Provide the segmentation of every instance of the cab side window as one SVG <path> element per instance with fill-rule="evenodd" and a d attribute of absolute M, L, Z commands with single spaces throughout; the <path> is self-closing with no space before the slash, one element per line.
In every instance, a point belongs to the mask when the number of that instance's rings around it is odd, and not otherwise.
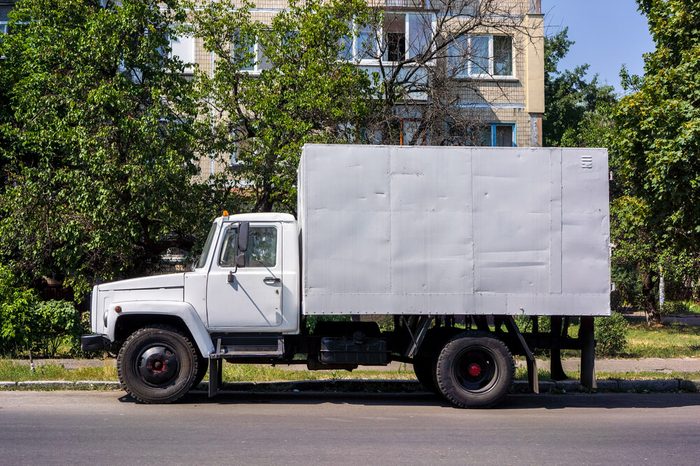
<path fill-rule="evenodd" d="M 277 242 L 277 229 L 274 227 L 258 227 L 252 226 L 249 231 L 249 235 L 248 248 L 245 254 L 245 267 L 266 267 L 268 268 L 276 266 Z M 235 267 L 235 261 L 236 247 L 238 235 L 238 229 L 234 227 L 230 227 L 225 234 L 222 249 L 220 253 L 219 265 L 222 267 Z"/>

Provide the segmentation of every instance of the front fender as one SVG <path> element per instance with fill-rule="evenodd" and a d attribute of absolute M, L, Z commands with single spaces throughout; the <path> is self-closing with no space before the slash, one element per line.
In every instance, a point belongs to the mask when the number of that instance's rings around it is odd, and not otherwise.
<path fill-rule="evenodd" d="M 171 316 L 177 317 L 182 320 L 191 334 L 200 352 L 204 357 L 208 357 L 215 349 L 210 335 L 206 327 L 195 310 L 189 303 L 183 302 L 153 301 L 129 301 L 125 302 L 114 302 L 110 304 L 106 314 L 108 337 L 111 341 L 115 341 L 115 330 L 117 326 L 117 322 L 124 317 L 136 315 Z M 115 309 L 118 305 L 122 310 L 118 314 Z"/>

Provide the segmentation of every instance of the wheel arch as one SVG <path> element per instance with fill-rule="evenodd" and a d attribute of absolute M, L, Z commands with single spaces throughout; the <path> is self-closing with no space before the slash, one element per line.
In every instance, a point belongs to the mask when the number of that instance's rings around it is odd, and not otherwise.
<path fill-rule="evenodd" d="M 192 340 L 202 357 L 207 358 L 214 350 L 213 343 L 206 327 L 197 313 L 188 303 L 178 302 L 174 303 L 152 302 L 134 302 L 130 303 L 113 303 L 111 313 L 114 313 L 114 324 L 110 326 L 110 333 L 109 338 L 119 346 L 136 330 L 151 325 L 168 325 L 179 330 Z M 113 309 L 120 306 L 122 310 L 118 315 Z"/>

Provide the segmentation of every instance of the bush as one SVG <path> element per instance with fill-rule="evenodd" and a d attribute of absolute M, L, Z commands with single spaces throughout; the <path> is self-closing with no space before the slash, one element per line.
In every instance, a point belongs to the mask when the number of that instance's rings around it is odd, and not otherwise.
<path fill-rule="evenodd" d="M 665 301 L 663 305 L 660 310 L 661 315 L 685 315 L 691 313 L 689 305 L 685 302 L 681 301 Z"/>
<path fill-rule="evenodd" d="M 612 356 L 621 354 L 625 349 L 627 345 L 627 340 L 626 336 L 628 328 L 628 324 L 624 317 L 619 312 L 613 312 L 610 317 L 598 318 L 596 323 L 595 332 L 595 336 L 597 343 L 596 350 L 596 354 L 600 356 Z"/>
<path fill-rule="evenodd" d="M 30 335 L 30 342 L 32 351 L 42 354 L 47 357 L 55 356 L 61 344 L 67 342 L 72 350 L 77 348 L 82 331 L 79 313 L 72 303 L 65 301 L 51 300 L 37 303 L 33 310 L 32 315 L 33 326 Z"/>
<path fill-rule="evenodd" d="M 63 301 L 41 301 L 35 291 L 20 286 L 17 280 L 8 268 L 0 265 L 0 355 L 18 355 L 28 351 L 48 357 L 55 356 L 61 344 L 68 342 L 72 349 L 76 348 L 81 330 L 79 314 L 71 302 Z"/>

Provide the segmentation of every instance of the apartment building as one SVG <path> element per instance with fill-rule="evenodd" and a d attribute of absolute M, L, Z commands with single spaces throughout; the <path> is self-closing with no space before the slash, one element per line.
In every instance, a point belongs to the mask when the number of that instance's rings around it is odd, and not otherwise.
<path fill-rule="evenodd" d="M 350 60 L 371 74 L 379 68 L 404 67 L 402 73 L 407 76 L 405 97 L 396 106 L 396 116 L 401 125 L 401 144 L 444 144 L 510 146 L 542 146 L 542 117 L 545 109 L 544 94 L 544 20 L 541 10 L 541 0 L 370 0 L 371 5 L 383 11 L 383 23 L 377 29 L 357 28 L 354 35 L 345 41 L 341 58 Z M 172 42 L 172 53 L 205 72 L 211 71 L 216 63 L 197 38 L 184 37 Z M 257 0 L 252 13 L 254 18 L 264 23 L 289 6 L 286 0 Z M 252 51 L 257 59 L 244 70 L 252 74 L 261 73 L 269 64 L 257 43 Z M 0 0 L 0 32 L 6 32 L 7 14 L 15 1 Z M 427 47 L 436 51 L 423 63 L 411 63 Z M 215 168 L 202 166 L 204 174 Z M 426 117 L 435 120 L 426 125 Z"/>
<path fill-rule="evenodd" d="M 542 146 L 542 118 L 544 111 L 544 20 L 541 10 L 541 0 L 374 0 L 370 3 L 384 12 L 382 25 L 376 30 L 357 28 L 353 37 L 345 42 L 342 57 L 371 73 L 382 67 L 402 66 L 409 77 L 405 99 L 395 107 L 402 127 L 401 143 L 509 146 Z M 196 63 L 201 70 L 209 72 L 216 63 L 195 38 L 183 38 L 173 43 L 173 52 L 186 62 Z M 264 23 L 288 6 L 286 0 L 258 0 L 252 12 L 254 18 Z M 257 43 L 252 51 L 257 59 L 245 70 L 253 74 L 262 72 L 268 65 Z M 425 47 L 438 48 L 426 63 L 418 64 L 408 63 Z M 439 138 L 433 121 L 427 129 L 424 120 L 428 115 L 446 127 Z M 450 106 L 437 111 L 437 106 Z"/>

